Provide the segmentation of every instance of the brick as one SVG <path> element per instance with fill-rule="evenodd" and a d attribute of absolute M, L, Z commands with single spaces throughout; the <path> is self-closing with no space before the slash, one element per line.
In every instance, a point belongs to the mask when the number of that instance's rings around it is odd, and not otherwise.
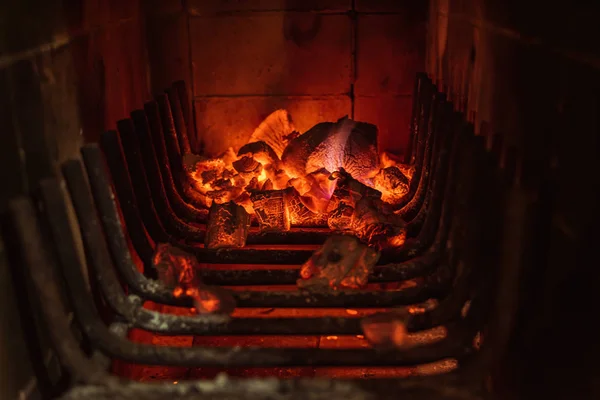
<path fill-rule="evenodd" d="M 425 23 L 420 21 L 413 21 L 405 15 L 401 14 L 394 15 L 359 15 L 357 31 L 357 77 L 355 87 L 356 95 L 373 95 L 386 94 L 401 95 L 412 94 L 416 73 L 424 70 L 425 40 Z"/>
<path fill-rule="evenodd" d="M 224 151 L 229 147 L 236 149 L 245 144 L 256 127 L 271 113 L 277 109 L 285 107 L 291 114 L 297 129 L 303 133 L 317 123 L 325 121 L 334 121 L 350 113 L 350 99 L 346 96 L 337 96 L 314 98 L 292 97 L 274 97 L 206 98 L 195 98 L 196 125 L 198 138 L 203 142 L 205 155 L 215 156 Z"/>
<path fill-rule="evenodd" d="M 195 90 L 195 95 L 319 95 L 348 93 L 350 88 L 351 42 L 351 21 L 347 15 L 326 15 L 310 13 L 289 13 L 267 12 L 242 16 L 234 15 L 191 19 L 191 40 Z"/>
<path fill-rule="evenodd" d="M 357 97 L 355 100 L 355 119 L 360 121 L 369 122 L 377 125 L 379 132 L 378 141 L 379 151 L 388 151 L 397 154 L 402 154 L 408 146 L 409 130 L 412 108 L 412 98 L 408 96 L 398 97 Z"/>
<path fill-rule="evenodd" d="M 186 15 L 182 13 L 147 18 L 146 22 L 147 42 L 153 45 L 148 47 L 148 55 L 150 68 L 151 84 L 151 91 L 155 94 L 163 91 L 175 81 L 179 80 L 183 80 L 190 84 L 191 78 L 191 69 L 189 53 L 189 33 L 187 27 Z"/>
<path fill-rule="evenodd" d="M 404 13 L 409 15 L 412 19 L 416 18 L 421 21 L 424 21 L 427 15 L 429 1 L 421 0 L 411 0 L 407 1 L 397 0 L 355 0 L 355 5 L 358 12 L 384 12 Z"/>
<path fill-rule="evenodd" d="M 280 10 L 322 11 L 346 11 L 351 9 L 351 0 L 219 0 L 189 0 L 188 10 L 195 15 L 202 15 L 213 14 L 222 12 Z"/>

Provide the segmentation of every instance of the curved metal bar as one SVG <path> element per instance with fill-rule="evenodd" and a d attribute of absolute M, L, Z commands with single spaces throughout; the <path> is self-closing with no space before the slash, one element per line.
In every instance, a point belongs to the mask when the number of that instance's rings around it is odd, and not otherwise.
<path fill-rule="evenodd" d="M 425 162 L 426 144 L 430 141 L 432 132 L 429 128 L 430 113 L 435 91 L 435 87 L 428 81 L 424 81 L 422 87 L 422 100 L 419 112 L 419 122 L 417 126 L 419 130 L 417 137 L 416 149 L 416 154 L 414 166 L 414 172 L 410 182 L 408 193 L 403 197 L 399 203 L 394 205 L 395 210 L 403 209 L 414 197 L 416 193 L 421 180 L 421 174 L 426 166 Z"/>
<path fill-rule="evenodd" d="M 192 154 L 187 130 L 182 109 L 182 104 L 180 98 L 180 94 L 176 86 L 172 86 L 165 91 L 168 97 L 170 106 L 172 112 L 174 128 L 176 132 L 181 155 Z"/>
<path fill-rule="evenodd" d="M 263 273 L 262 271 L 256 271 L 257 274 L 264 274 L 263 277 L 267 275 L 272 277 L 272 280 L 268 280 L 271 282 L 291 283 L 293 278 L 295 280 L 296 276 L 296 272 L 288 271 L 283 271 L 279 271 L 267 272 Z M 385 275 L 389 276 L 387 278 L 383 278 L 383 275 L 380 275 L 381 277 L 387 281 L 389 279 L 393 279 L 393 275 L 397 272 L 401 271 L 405 271 L 405 267 L 402 265 L 397 263 L 393 263 L 390 265 L 381 267 L 381 271 L 390 271 Z M 448 218 L 442 218 L 441 224 L 440 228 L 443 233 L 447 229 L 441 229 L 448 225 L 442 222 Z M 433 218 L 432 216 L 438 213 L 432 212 L 427 215 L 432 218 L 427 220 L 437 220 L 439 217 Z M 407 276 L 401 272 L 396 278 L 396 280 L 405 278 Z M 413 265 L 422 265 L 423 263 L 418 259 L 411 263 Z M 99 168 L 88 165 L 88 168 L 95 170 L 99 170 Z M 405 251 L 405 257 L 415 256 L 415 252 L 407 255 Z M 90 159 L 86 158 L 86 162 L 90 163 Z M 426 258 L 431 260 L 431 255 Z M 427 227 L 430 224 L 423 224 Z M 449 198 L 447 193 L 445 198 Z M 448 215 L 447 213 L 443 213 L 441 214 Z M 125 186 L 125 190 L 129 187 Z M 424 231 L 428 231 L 428 229 L 424 229 Z M 129 204 L 129 201 L 124 203 Z M 375 276 L 379 275 L 376 272 Z M 256 281 L 251 283 L 256 284 Z M 441 206 L 441 199 L 439 203 Z M 435 201 L 434 204 L 438 204 Z M 240 274 L 244 274 L 241 271 Z M 244 278 L 241 275 L 240 278 Z M 449 175 L 453 176 L 451 173 Z M 397 266 L 400 268 L 395 268 Z M 232 272 L 232 274 L 236 272 Z M 392 267 L 394 268 L 387 268 Z"/>
<path fill-rule="evenodd" d="M 194 195 L 195 191 L 190 185 L 187 174 L 184 173 L 182 163 L 180 157 L 178 163 L 171 159 L 168 149 L 165 134 L 168 127 L 164 126 L 163 120 L 171 121 L 170 129 L 174 129 L 172 126 L 172 120 L 169 115 L 162 115 L 167 112 L 163 109 L 168 106 L 168 100 L 165 95 L 161 95 L 158 99 L 162 99 L 163 107 L 159 107 L 158 101 L 152 101 L 145 104 L 144 109 L 147 115 L 154 146 L 158 155 L 164 182 L 168 191 L 173 190 L 186 203 L 198 210 L 206 210 L 205 205 Z M 171 145 L 172 150 L 178 152 L 178 148 L 174 150 Z"/>
<path fill-rule="evenodd" d="M 103 142 L 110 141 L 110 145 L 105 144 L 104 147 L 105 152 L 116 151 L 119 141 L 122 147 L 130 177 L 129 181 L 135 184 L 133 187 L 139 209 L 149 208 L 151 212 L 142 213 L 143 220 L 153 219 L 159 222 L 162 226 L 166 234 L 175 236 L 184 237 L 191 242 L 203 242 L 205 235 L 205 227 L 195 225 L 187 224 L 180 220 L 173 212 L 166 197 L 161 196 L 160 189 L 156 192 L 150 188 L 150 184 L 143 164 L 141 158 L 141 153 L 134 128 L 133 120 L 128 119 L 117 122 L 118 132 L 118 137 L 107 138 L 103 138 Z M 115 135 L 110 132 L 103 135 Z"/>
<path fill-rule="evenodd" d="M 159 347 L 132 342 L 111 332 L 98 316 L 92 297 L 86 286 L 82 270 L 76 266 L 67 269 L 63 264 L 62 269 L 66 285 L 73 300 L 72 305 L 76 316 L 86 335 L 97 349 L 114 358 L 141 364 L 196 367 L 209 366 L 317 366 L 404 365 L 411 365 L 431 362 L 444 358 L 463 356 L 471 351 L 467 346 L 463 345 L 464 339 L 461 329 L 449 329 L 448 337 L 444 340 L 434 344 L 417 347 L 404 351 L 392 351 L 383 353 L 375 350 L 313 349 L 250 348 L 246 349 L 232 348 L 203 348 Z M 49 272 L 54 260 L 54 254 L 47 252 L 48 259 L 36 266 L 37 270 L 46 272 L 44 287 L 57 288 L 57 280 L 55 275 Z M 32 229 L 31 234 L 36 245 L 44 247 L 42 236 L 39 229 Z M 47 321 L 51 326 L 54 321 Z"/>
<path fill-rule="evenodd" d="M 448 109 L 445 105 L 445 100 L 440 94 L 436 94 L 432 103 L 428 131 L 432 132 L 431 139 L 427 142 L 425 150 L 424 165 L 429 166 L 421 171 L 421 178 L 415 194 L 409 202 L 396 213 L 406 221 L 412 221 L 422 209 L 426 198 L 432 187 L 431 180 L 435 181 L 434 177 L 439 175 L 439 155 L 448 150 L 444 145 L 447 141 L 448 132 L 444 129 L 445 125 L 437 123 L 440 120 L 445 123 L 449 115 Z M 447 172 L 442 170 L 442 173 Z"/>
<path fill-rule="evenodd" d="M 192 115 L 193 111 L 189 97 L 189 92 L 186 83 L 183 81 L 175 81 L 172 86 L 177 90 L 177 94 L 180 102 L 182 111 L 183 119 L 186 125 L 187 135 L 187 139 L 193 153 L 198 153 L 197 138 L 195 133 L 194 116 Z"/>
<path fill-rule="evenodd" d="M 273 263 L 284 264 L 288 263 L 295 264 L 303 263 L 313 253 L 309 251 L 291 250 L 271 250 L 247 249 L 239 250 L 233 249 L 225 252 L 219 251 L 217 256 L 217 251 L 209 249 L 203 249 L 192 246 L 181 244 L 181 247 L 195 254 L 205 262 L 214 263 L 237 263 L 241 261 L 264 264 Z M 119 175 L 119 171 L 124 169 L 121 152 L 115 150 L 120 147 L 117 142 L 119 138 L 111 138 L 111 134 L 108 133 L 103 136 L 110 138 L 114 143 L 104 146 L 105 151 L 112 152 L 108 158 L 115 182 L 115 187 L 120 200 L 122 203 L 135 202 L 135 196 L 129 188 L 125 178 Z M 387 261 L 381 264 L 397 261 L 402 261 L 407 259 L 405 254 L 411 249 L 406 248 L 401 250 L 396 254 L 389 252 L 390 259 L 384 254 L 382 258 Z M 151 226 L 148 230 L 153 240 L 164 241 L 168 236 L 170 241 L 174 241 L 167 232 L 159 233 L 155 237 L 153 234 L 159 224 L 157 221 L 153 221 Z M 141 225 L 141 221 L 132 224 L 128 229 L 138 229 Z M 148 218 L 152 218 L 156 219 L 154 214 L 147 212 Z M 136 212 L 130 216 L 125 220 L 130 220 L 136 217 Z M 434 239 L 435 232 L 432 232 L 430 242 Z M 266 235 L 261 235 L 261 239 L 266 239 Z M 276 238 L 280 235 L 272 235 Z M 108 141 L 104 139 L 104 144 Z"/>
<path fill-rule="evenodd" d="M 167 190 L 167 185 L 164 180 L 173 179 L 170 174 L 163 178 L 163 172 L 159 163 L 159 156 L 154 146 L 147 116 L 145 111 L 141 110 L 136 110 L 131 113 L 131 118 L 133 122 L 136 142 L 139 147 L 139 153 L 141 157 L 148 182 L 150 186 L 151 192 L 155 197 L 162 197 L 161 201 L 165 203 L 165 213 L 173 213 L 184 221 L 193 224 L 201 224 L 206 218 L 206 210 L 200 210 L 184 202 L 184 201 L 174 189 L 174 183 L 169 184 L 171 190 Z"/>
<path fill-rule="evenodd" d="M 34 288 L 43 322 L 53 347 L 60 359 L 63 366 L 65 366 L 75 381 L 102 385 L 116 380 L 107 374 L 105 370 L 85 356 L 73 335 L 69 318 L 64 311 L 65 307 L 62 295 L 57 284 L 57 271 L 53 255 L 50 251 L 41 233 L 42 229 L 32 199 L 25 197 L 19 197 L 9 202 L 9 216 L 14 227 L 20 246 L 19 251 L 24 262 L 24 268 Z"/>
<path fill-rule="evenodd" d="M 404 156 L 404 164 L 411 165 L 415 163 L 418 139 L 420 131 L 419 122 L 419 112 L 421 108 L 421 99 L 423 96 L 422 89 L 425 84 L 431 84 L 431 82 L 425 73 L 417 73 L 415 84 L 413 91 L 413 99 L 411 120 L 409 141 L 408 145 L 408 149 Z"/>
<path fill-rule="evenodd" d="M 185 317 L 160 313 L 145 309 L 140 302 L 133 302 L 126 296 L 114 271 L 114 267 L 85 179 L 85 175 L 80 162 L 75 159 L 63 164 L 63 171 L 76 213 L 89 265 L 102 291 L 103 295 L 114 311 L 126 319 L 129 324 L 150 331 L 175 335 L 187 334 L 200 335 L 223 334 L 233 335 L 246 334 L 298 335 L 361 334 L 360 322 L 358 318 L 275 318 L 266 320 L 262 318 L 251 318 L 233 319 L 220 315 Z M 69 224 L 65 201 L 60 188 L 60 183 L 54 180 L 42 182 L 42 195 L 46 212 L 51 223 L 51 227 L 63 268 L 77 268 L 83 270 L 75 248 L 73 234 Z"/>
<path fill-rule="evenodd" d="M 135 327 L 159 333 L 175 335 L 221 335 L 259 334 L 280 335 L 354 335 L 362 333 L 359 318 L 273 318 L 266 320 L 262 318 L 228 318 L 220 316 L 184 317 L 159 313 L 143 308 L 141 302 L 132 302 L 125 294 L 115 273 L 114 268 L 87 184 L 81 163 L 77 160 L 72 160 L 63 164 L 63 171 L 78 219 L 88 260 L 104 296 L 113 309 Z M 68 220 L 65 206 L 59 183 L 55 181 L 48 181 L 41 186 L 46 210 L 51 219 L 55 237 L 60 238 L 58 253 L 65 267 L 73 267 L 82 269 L 75 249 L 71 227 L 63 222 Z M 451 322 L 451 318 L 456 316 L 468 296 L 466 289 L 461 286 L 453 290 L 452 295 L 442 302 L 443 313 L 433 311 L 423 314 L 413 316 L 409 326 L 414 331 L 431 328 L 436 321 Z M 459 298 L 453 301 L 449 298 Z M 449 301 L 452 306 L 446 305 Z"/>
<path fill-rule="evenodd" d="M 158 106 L 163 137 L 163 142 L 165 145 L 170 167 L 174 178 L 174 182 L 184 200 L 193 205 L 200 208 L 205 207 L 199 199 L 203 196 L 199 192 L 194 189 L 194 180 L 186 171 L 183 160 L 183 156 L 180 151 L 178 138 L 174 123 L 173 116 L 169 99 L 166 94 L 162 94 L 156 97 L 156 102 Z"/>
<path fill-rule="evenodd" d="M 174 299 L 171 293 L 157 286 L 157 282 L 151 283 L 145 279 L 141 279 L 129 255 L 124 235 L 117 216 L 116 205 L 106 186 L 107 178 L 97 163 L 103 157 L 96 146 L 88 145 L 81 150 L 88 169 L 89 178 L 100 212 L 117 265 L 127 282 L 136 292 L 154 296 L 153 300 L 169 304 L 177 304 L 191 306 L 190 301 L 186 302 L 180 299 Z M 291 307 L 308 307 L 321 304 L 325 301 L 332 306 L 351 307 L 350 303 L 365 307 L 367 303 L 374 306 L 397 305 L 415 302 L 412 296 L 425 300 L 438 293 L 441 288 L 433 283 L 429 287 L 432 292 L 418 290 L 412 293 L 404 291 L 379 295 L 372 293 L 353 293 L 349 295 L 330 295 L 331 299 L 318 294 L 305 295 L 298 292 L 280 292 L 269 294 L 256 292 L 250 296 L 240 296 L 241 304 L 247 307 L 257 306 L 261 304 L 266 307 L 276 306 Z M 273 254 L 273 250 L 264 250 L 258 255 L 273 263 L 281 263 L 281 258 L 274 261 L 270 258 Z M 220 255 L 215 251 L 212 256 L 218 261 L 225 262 L 224 255 Z M 281 251 L 274 256 L 281 257 Z M 310 251 L 306 251 L 306 255 L 310 257 Z M 361 305 L 362 300 L 366 302 Z"/>

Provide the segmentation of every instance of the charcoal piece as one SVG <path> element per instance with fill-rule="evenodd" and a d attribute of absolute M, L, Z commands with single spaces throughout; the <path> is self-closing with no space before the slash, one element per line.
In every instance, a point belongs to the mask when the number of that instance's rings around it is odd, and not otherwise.
<path fill-rule="evenodd" d="M 244 156 L 239 159 L 233 162 L 232 165 L 235 170 L 241 173 L 253 173 L 257 174 L 261 172 L 262 166 L 260 163 L 253 158 L 249 156 Z"/>
<path fill-rule="evenodd" d="M 329 179 L 337 182 L 329 203 L 327 209 L 330 212 L 338 208 L 340 202 L 344 202 L 353 207 L 361 198 L 380 199 L 382 195 L 381 192 L 368 186 L 353 178 L 348 172 L 343 169 L 341 169 L 332 173 Z"/>
<path fill-rule="evenodd" d="M 274 190 L 274 186 L 272 181 L 270 180 L 272 179 L 267 179 L 263 184 L 261 190 L 263 191 Z"/>
<path fill-rule="evenodd" d="M 290 138 L 296 130 L 293 123 L 291 116 L 287 110 L 279 109 L 270 114 L 255 130 L 250 137 L 249 143 L 258 142 L 263 142 L 271 148 L 280 160 Z"/>
<path fill-rule="evenodd" d="M 265 164 L 264 167 L 265 176 L 273 183 L 273 189 L 282 189 L 287 187 L 288 185 L 289 178 L 283 169 L 278 168 L 278 166 L 274 164 Z"/>
<path fill-rule="evenodd" d="M 298 287 L 317 290 L 326 288 L 337 289 L 357 289 L 364 288 L 368 282 L 368 278 L 380 256 L 378 251 L 362 243 L 355 236 L 341 235 L 335 235 L 328 238 L 321 248 L 314 253 L 311 257 L 302 267 L 300 273 L 301 279 L 297 280 Z"/>
<path fill-rule="evenodd" d="M 278 164 L 280 161 L 279 157 L 269 145 L 263 141 L 259 141 L 255 142 L 252 142 L 245 145 L 237 152 L 238 156 L 248 156 L 256 160 L 264 165 L 271 164 Z"/>
<path fill-rule="evenodd" d="M 325 169 L 321 169 L 303 177 L 299 178 L 290 179 L 288 184 L 295 188 L 302 197 L 304 205 L 314 213 L 319 214 L 326 213 L 330 198 L 335 188 L 335 182 L 329 179 L 331 173 Z"/>
<path fill-rule="evenodd" d="M 250 216 L 242 206 L 238 205 L 232 201 L 222 204 L 213 203 L 209 211 L 205 243 L 205 248 L 240 248 L 244 246 L 247 238 L 250 222 Z"/>
<path fill-rule="evenodd" d="M 380 170 L 380 171 L 374 178 L 374 184 L 382 193 L 382 200 L 393 204 L 401 200 L 404 195 L 409 191 L 409 179 L 402 173 L 400 169 L 395 166 L 391 166 Z"/>
<path fill-rule="evenodd" d="M 287 204 L 287 195 L 288 189 L 284 190 L 278 190 L 256 191 L 252 193 L 250 197 L 252 202 L 255 213 L 259 222 L 260 231 L 289 231 L 291 227 L 290 219 Z"/>
<path fill-rule="evenodd" d="M 230 314 L 235 308 L 235 299 L 229 291 L 220 287 L 209 286 L 202 283 L 197 274 L 200 266 L 195 256 L 169 244 L 161 243 L 156 246 L 155 254 L 152 259 L 153 265 L 158 273 L 159 280 L 172 290 L 175 297 L 187 296 L 193 299 L 197 314 Z"/>
<path fill-rule="evenodd" d="M 201 176 L 202 180 L 202 184 L 207 184 L 217 179 L 217 171 L 213 169 L 210 170 L 202 171 Z"/>
<path fill-rule="evenodd" d="M 169 288 L 174 289 L 178 286 L 196 286 L 201 283 L 196 275 L 199 264 L 195 256 L 167 243 L 159 243 L 156 247 L 155 252 L 152 259 L 152 263 L 157 272 L 159 280 L 165 284 Z"/>
<path fill-rule="evenodd" d="M 206 192 L 206 197 L 212 200 L 212 204 L 216 203 L 217 204 L 223 204 L 239 196 L 243 192 L 243 188 L 239 187 L 231 187 L 217 190 L 213 190 Z"/>
<path fill-rule="evenodd" d="M 219 179 L 215 181 L 214 181 L 212 185 L 213 187 L 221 189 L 228 189 L 232 187 L 234 185 L 233 184 L 230 179 Z"/>
<path fill-rule="evenodd" d="M 252 177 L 249 182 L 247 186 L 246 185 L 245 190 L 251 192 L 251 191 L 255 191 L 260 189 L 260 185 L 257 177 Z"/>
<path fill-rule="evenodd" d="M 225 169 L 223 172 L 222 177 L 222 179 L 231 179 L 236 175 L 234 171 L 229 169 Z"/>
<path fill-rule="evenodd" d="M 184 169 L 189 172 L 193 172 L 196 171 L 198 164 L 202 164 L 208 160 L 206 157 L 189 153 L 185 153 L 182 158 Z"/>
<path fill-rule="evenodd" d="M 345 122 L 352 125 L 352 130 L 344 149 L 344 158 L 342 167 L 352 176 L 361 181 L 366 182 L 378 170 L 379 166 L 378 148 L 377 141 L 378 130 L 376 126 L 372 124 L 361 122 L 357 122 L 347 119 Z"/>
<path fill-rule="evenodd" d="M 351 230 L 353 222 L 354 208 L 350 206 L 345 204 L 344 202 L 340 202 L 337 209 L 331 212 L 327 221 L 329 228 L 333 230 L 342 231 Z"/>
<path fill-rule="evenodd" d="M 232 176 L 231 179 L 233 186 L 238 187 L 244 187 L 247 185 L 247 181 L 246 180 L 242 175 L 238 174 Z"/>
<path fill-rule="evenodd" d="M 401 246 L 405 242 L 406 232 L 404 223 L 396 214 L 384 214 L 377 206 L 376 201 L 365 197 L 361 199 L 356 203 L 352 220 L 352 230 L 356 236 L 366 243 L 379 249 Z"/>
<path fill-rule="evenodd" d="M 234 310 L 236 306 L 235 299 L 230 291 L 221 287 L 201 284 L 197 286 L 185 289 L 184 294 L 188 297 L 193 298 L 195 309 L 198 314 L 223 314 L 230 315 Z"/>
<path fill-rule="evenodd" d="M 286 171 L 291 178 L 301 177 L 323 168 L 331 172 L 343 168 L 347 170 L 358 180 L 368 182 L 371 176 L 377 172 L 379 163 L 377 152 L 377 128 L 371 124 L 354 121 L 344 117 L 335 123 L 327 122 L 318 124 L 303 134 L 292 140 L 285 149 L 281 159 Z"/>
<path fill-rule="evenodd" d="M 323 213 L 316 213 L 310 210 L 305 203 L 309 199 L 303 200 L 299 193 L 294 188 L 289 188 L 287 202 L 291 224 L 295 226 L 322 226 L 327 224 L 327 214 Z"/>
<path fill-rule="evenodd" d="M 375 347 L 386 349 L 404 349 L 408 347 L 409 342 L 409 336 L 407 326 L 410 315 L 402 311 L 396 311 L 389 313 L 376 314 L 362 319 L 361 325 L 365 338 Z"/>

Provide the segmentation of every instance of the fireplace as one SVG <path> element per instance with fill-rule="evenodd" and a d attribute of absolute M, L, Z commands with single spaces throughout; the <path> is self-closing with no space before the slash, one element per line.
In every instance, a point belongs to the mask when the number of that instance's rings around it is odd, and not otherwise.
<path fill-rule="evenodd" d="M 469 398 L 593 398 L 596 349 L 594 338 L 583 325 L 594 290 L 589 271 L 579 268 L 593 247 L 597 179 L 579 173 L 597 167 L 596 72 L 592 48 L 570 27 L 559 41 L 543 26 L 524 26 L 533 16 L 528 8 L 499 10 L 493 2 L 281 1 L 190 1 L 64 2 L 54 9 L 39 6 L 31 19 L 12 9 L 24 24 L 10 27 L 22 41 L 10 42 L 0 64 L 5 98 L 0 123 L 7 131 L 2 230 L 5 306 L 6 365 L 16 365 L 13 378 L 1 382 L 7 398 L 122 399 L 187 398 Z M 565 129 L 581 131 L 576 140 L 564 140 Z M 573 9 L 581 26 L 587 12 Z M 555 92 L 548 93 L 549 77 L 558 83 Z"/>

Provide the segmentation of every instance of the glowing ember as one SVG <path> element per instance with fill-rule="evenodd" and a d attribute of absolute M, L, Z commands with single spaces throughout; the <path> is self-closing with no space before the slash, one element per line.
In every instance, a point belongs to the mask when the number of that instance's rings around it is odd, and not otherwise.
<path fill-rule="evenodd" d="M 375 347 L 404 349 L 433 343 L 445 339 L 448 333 L 446 326 L 439 326 L 426 330 L 413 333 L 408 332 L 407 325 L 411 314 L 405 310 L 398 310 L 392 312 L 372 315 L 365 318 L 360 322 L 366 339 Z"/>
<path fill-rule="evenodd" d="M 322 248 L 316 251 L 309 260 L 302 267 L 300 273 L 301 279 L 296 283 L 303 288 L 325 288 L 329 287 L 335 289 L 359 289 L 367 285 L 369 275 L 381 255 L 375 250 L 360 242 L 356 237 L 340 235 L 336 235 L 327 239 Z"/>
<path fill-rule="evenodd" d="M 287 190 L 267 190 L 251 193 L 250 197 L 260 225 L 261 231 L 289 231 L 291 227 L 289 211 L 287 204 Z"/>
<path fill-rule="evenodd" d="M 173 288 L 173 293 L 174 297 L 188 297 L 193 299 L 195 307 L 191 309 L 200 314 L 214 313 L 227 314 L 231 313 L 235 307 L 235 301 L 230 293 L 223 288 L 204 285 L 199 279 L 196 274 L 196 270 L 200 268 L 197 260 L 194 256 L 168 244 L 158 244 L 153 259 L 153 265 L 156 269 L 160 280 L 167 286 Z"/>
<path fill-rule="evenodd" d="M 327 226 L 346 235 L 351 234 L 376 250 L 402 246 L 405 241 L 404 223 L 394 214 L 392 205 L 401 201 L 408 192 L 412 171 L 389 153 L 377 154 L 377 128 L 371 124 L 355 121 L 345 117 L 335 122 L 319 123 L 303 134 L 297 132 L 288 111 L 276 110 L 251 135 L 249 142 L 236 152 L 231 148 L 214 160 L 195 156 L 196 167 L 187 169 L 195 181 L 195 187 L 210 212 L 205 246 L 211 248 L 244 247 L 250 217 L 246 217 L 242 211 L 257 218 L 261 231 L 288 231 L 293 226 Z"/>
<path fill-rule="evenodd" d="M 250 217 L 243 207 L 231 201 L 224 204 L 213 204 L 210 209 L 205 240 L 205 246 L 208 248 L 230 248 L 243 247 L 245 244 L 250 224 Z"/>

